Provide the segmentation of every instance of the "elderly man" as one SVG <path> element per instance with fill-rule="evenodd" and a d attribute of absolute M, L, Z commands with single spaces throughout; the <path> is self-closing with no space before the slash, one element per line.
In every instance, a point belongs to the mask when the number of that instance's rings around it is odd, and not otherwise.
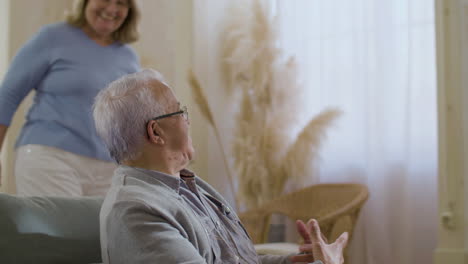
<path fill-rule="evenodd" d="M 208 184 L 185 168 L 194 155 L 194 150 L 189 133 L 189 123 L 187 109 L 181 105 L 160 74 L 153 70 L 144 70 L 134 74 L 127 75 L 113 82 L 97 95 L 93 113 L 98 133 L 103 139 L 112 156 L 120 166 L 115 172 L 111 188 L 106 197 L 100 214 L 102 255 L 104 263 L 162 263 L 290 263 L 309 262 L 331 264 L 339 264 L 343 262 L 342 251 L 348 239 L 347 234 L 343 234 L 335 243 L 329 245 L 323 241 L 316 220 L 310 220 L 307 226 L 302 222 L 298 221 L 298 229 L 305 242 L 301 247 L 302 254 L 287 256 L 258 256 L 236 213 L 232 211 L 223 197 Z"/>

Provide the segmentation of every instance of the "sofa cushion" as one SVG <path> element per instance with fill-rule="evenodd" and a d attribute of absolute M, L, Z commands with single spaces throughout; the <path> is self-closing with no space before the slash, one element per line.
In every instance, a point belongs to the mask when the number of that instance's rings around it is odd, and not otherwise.
<path fill-rule="evenodd" d="M 99 234 L 99 213 L 103 198 L 28 197 L 19 197 L 0 193 L 0 263 L 97 263 L 101 262 Z"/>

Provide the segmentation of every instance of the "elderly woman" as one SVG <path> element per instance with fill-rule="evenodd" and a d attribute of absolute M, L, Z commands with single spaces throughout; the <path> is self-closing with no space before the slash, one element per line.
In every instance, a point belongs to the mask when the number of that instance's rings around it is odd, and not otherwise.
<path fill-rule="evenodd" d="M 134 0 L 78 0 L 65 22 L 45 26 L 23 46 L 15 57 L 0 87 L 0 148 L 13 115 L 26 95 L 32 90 L 36 91 L 34 102 L 26 117 L 26 122 L 17 140 L 16 149 L 15 173 L 18 195 L 54 195 L 67 196 L 102 195 L 106 193 L 115 167 L 104 144 L 97 136 L 91 114 L 91 106 L 97 93 L 110 82 L 125 74 L 135 72 L 140 68 L 136 54 L 128 44 L 138 39 L 137 25 L 139 20 L 139 11 Z"/>
<path fill-rule="evenodd" d="M 339 264 L 343 262 L 342 251 L 348 240 L 347 233 L 340 236 L 334 244 L 328 244 L 322 239 L 319 227 L 315 220 L 311 220 L 307 226 L 298 220 L 298 230 L 306 243 L 301 248 L 303 254 L 284 256 L 257 255 L 250 239 L 238 217 L 221 195 L 208 184 L 186 168 L 195 153 L 189 133 L 189 124 L 187 109 L 182 107 L 172 91 L 157 72 L 150 70 L 145 70 L 140 72 L 128 75 L 112 83 L 97 95 L 93 113 L 98 133 L 104 140 L 113 158 L 121 165 L 115 172 L 111 188 L 106 197 L 100 214 L 101 232 L 101 248 L 103 260 L 105 264 L 135 263 L 163 263 L 167 264 L 186 263 L 200 264 L 213 263 L 246 263 L 279 264 L 309 262 L 331 264 Z"/>

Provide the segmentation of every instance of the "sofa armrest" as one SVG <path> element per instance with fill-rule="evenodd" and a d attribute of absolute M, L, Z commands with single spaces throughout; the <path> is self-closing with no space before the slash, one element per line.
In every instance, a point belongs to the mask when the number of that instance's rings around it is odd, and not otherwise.
<path fill-rule="evenodd" d="M 99 197 L 85 198 L 41 197 L 21 197 L 0 193 L 0 263 L 101 263 L 99 232 L 99 213 L 103 198 Z"/>

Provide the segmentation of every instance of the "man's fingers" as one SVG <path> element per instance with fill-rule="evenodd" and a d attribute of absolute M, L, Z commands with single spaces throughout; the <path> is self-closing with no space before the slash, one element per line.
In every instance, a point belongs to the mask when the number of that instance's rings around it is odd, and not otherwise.
<path fill-rule="evenodd" d="M 303 239 L 305 244 L 310 244 L 311 242 L 310 232 L 308 231 L 306 226 L 302 220 L 297 220 L 296 222 L 296 226 L 299 234 L 300 234 Z"/>
<path fill-rule="evenodd" d="M 328 240 L 322 232 L 321 234 L 322 240 L 327 244 L 328 244 Z"/>
<path fill-rule="evenodd" d="M 348 232 L 344 232 L 344 233 L 340 235 L 340 236 L 336 241 L 337 245 L 339 245 L 343 250 L 346 247 L 348 242 L 349 238 Z"/>
<path fill-rule="evenodd" d="M 312 252 L 313 250 L 312 244 L 304 244 L 300 246 L 299 249 L 300 252 Z"/>
<path fill-rule="evenodd" d="M 315 241 L 320 242 L 324 242 L 322 238 L 321 232 L 320 229 L 318 222 L 314 219 L 310 219 L 307 224 L 310 230 L 311 236 Z"/>

